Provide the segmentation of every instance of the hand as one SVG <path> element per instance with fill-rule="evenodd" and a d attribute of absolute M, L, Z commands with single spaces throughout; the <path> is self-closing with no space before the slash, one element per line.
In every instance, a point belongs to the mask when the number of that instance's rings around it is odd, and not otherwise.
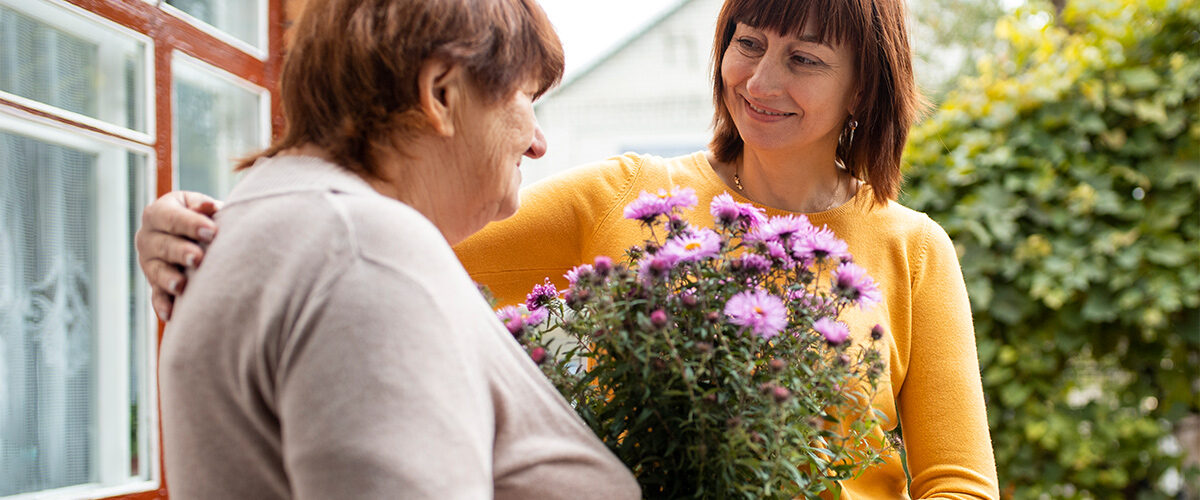
<path fill-rule="evenodd" d="M 142 225 L 135 235 L 135 243 L 140 267 L 151 285 L 153 307 L 161 320 L 167 321 L 171 315 L 175 296 L 181 293 L 186 285 L 186 278 L 183 267 L 193 268 L 199 266 L 205 252 L 197 242 L 210 243 L 216 235 L 217 226 L 212 217 L 220 207 L 220 202 L 200 193 L 178 191 L 165 194 L 146 208 L 143 213 Z"/>

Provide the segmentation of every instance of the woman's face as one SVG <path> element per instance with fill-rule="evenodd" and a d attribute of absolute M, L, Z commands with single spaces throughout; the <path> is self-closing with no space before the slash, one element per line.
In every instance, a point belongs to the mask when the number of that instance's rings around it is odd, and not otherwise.
<path fill-rule="evenodd" d="M 527 82 L 517 89 L 513 94 L 497 103 L 487 104 L 473 96 L 467 108 L 468 112 L 460 119 L 466 153 L 467 173 L 461 181 L 465 183 L 464 204 L 475 207 L 476 213 L 465 215 L 475 218 L 483 224 L 511 216 L 518 209 L 521 178 L 519 166 L 524 157 L 538 158 L 544 155 L 547 147 L 545 138 L 536 120 L 532 106 L 533 96 L 538 88 L 537 83 Z"/>
<path fill-rule="evenodd" d="M 738 22 L 730 43 L 723 56 L 721 74 L 725 88 L 724 99 L 733 121 L 748 150 L 766 152 L 793 152 L 799 154 L 833 154 L 840 133 L 853 104 L 855 76 L 854 57 L 846 45 L 827 45 L 820 43 L 807 27 L 803 36 L 780 36 L 772 30 L 761 30 Z"/>

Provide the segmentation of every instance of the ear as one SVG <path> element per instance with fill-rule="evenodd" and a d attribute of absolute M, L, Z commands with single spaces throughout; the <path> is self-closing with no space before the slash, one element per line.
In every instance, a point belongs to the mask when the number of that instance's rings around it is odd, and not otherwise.
<path fill-rule="evenodd" d="M 437 59 L 431 59 L 424 62 L 419 70 L 418 79 L 419 104 L 421 113 L 425 116 L 432 129 L 441 136 L 450 136 L 454 134 L 454 113 L 463 102 L 462 85 L 463 72 L 459 66 Z"/>

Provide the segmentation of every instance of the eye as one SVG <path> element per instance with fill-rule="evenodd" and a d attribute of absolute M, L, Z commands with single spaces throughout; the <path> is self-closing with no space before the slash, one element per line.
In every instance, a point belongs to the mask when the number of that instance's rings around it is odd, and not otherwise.
<path fill-rule="evenodd" d="M 799 65 L 806 66 L 813 66 L 822 65 L 821 61 L 811 58 L 801 54 L 795 54 L 790 58 L 793 62 Z"/>
<path fill-rule="evenodd" d="M 749 52 L 761 52 L 762 50 L 761 44 L 756 40 L 752 38 L 742 37 L 735 40 L 736 43 L 740 46 L 742 50 Z"/>

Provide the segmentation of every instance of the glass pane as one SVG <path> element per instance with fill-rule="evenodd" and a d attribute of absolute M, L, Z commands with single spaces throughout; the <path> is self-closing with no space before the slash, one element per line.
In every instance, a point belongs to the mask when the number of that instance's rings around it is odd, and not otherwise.
<path fill-rule="evenodd" d="M 232 168 L 236 159 L 266 147 L 264 130 L 267 125 L 262 113 L 263 93 L 251 91 L 197 62 L 178 56 L 173 61 L 173 98 L 174 148 L 180 189 L 202 192 L 223 199 L 235 181 Z"/>
<path fill-rule="evenodd" d="M 149 450 L 146 435 L 133 433 L 130 409 L 143 406 L 147 396 L 145 354 L 131 355 L 127 342 L 150 335 L 144 306 L 119 307 L 145 294 L 142 280 L 130 281 L 129 277 L 135 270 L 131 221 L 122 216 L 146 203 L 141 193 L 127 191 L 130 177 L 144 183 L 145 156 L 123 153 L 118 147 L 102 146 L 110 151 L 68 146 L 0 129 L 0 226 L 0 496 L 87 484 L 111 486 L 147 478 L 146 467 L 136 463 Z M 117 381 L 137 378 L 137 388 Z M 114 395 L 126 403 L 108 403 Z"/>
<path fill-rule="evenodd" d="M 147 131 L 147 96 L 144 82 L 147 70 L 145 60 L 147 45 L 109 27 L 43 0 L 27 1 L 0 0 L 0 90 L 69 111 L 141 132 Z"/>
<path fill-rule="evenodd" d="M 265 32 L 265 20 L 262 15 L 262 0 L 166 0 L 166 3 L 201 21 L 229 34 L 238 39 L 260 49 L 264 49 L 260 34 Z"/>

